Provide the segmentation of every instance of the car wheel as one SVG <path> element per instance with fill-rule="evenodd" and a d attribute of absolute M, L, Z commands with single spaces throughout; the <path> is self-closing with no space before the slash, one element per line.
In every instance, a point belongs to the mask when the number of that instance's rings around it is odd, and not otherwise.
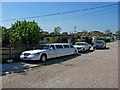
<path fill-rule="evenodd" d="M 91 48 L 90 46 L 88 50 L 92 49 Z"/>
<path fill-rule="evenodd" d="M 93 49 L 96 49 L 96 47 L 93 47 Z"/>
<path fill-rule="evenodd" d="M 77 55 L 78 54 L 76 50 L 74 51 L 74 55 Z"/>
<path fill-rule="evenodd" d="M 47 56 L 44 54 L 43 54 L 40 59 L 43 63 L 47 61 Z"/>
<path fill-rule="evenodd" d="M 106 50 L 106 45 L 104 47 Z"/>
<path fill-rule="evenodd" d="M 85 48 L 83 48 L 82 52 L 85 52 Z"/>

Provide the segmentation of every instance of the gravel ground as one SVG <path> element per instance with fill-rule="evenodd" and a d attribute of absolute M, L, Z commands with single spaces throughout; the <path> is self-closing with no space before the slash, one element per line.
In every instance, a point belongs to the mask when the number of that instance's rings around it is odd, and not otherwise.
<path fill-rule="evenodd" d="M 108 43 L 109 49 L 101 50 L 96 50 L 94 51 L 92 50 L 88 52 L 82 54 L 75 57 L 73 56 L 64 57 L 52 60 L 47 62 L 43 65 L 32 69 L 23 73 L 14 73 L 3 76 L 2 77 L 2 82 L 3 88 L 118 88 L 118 42 Z"/>

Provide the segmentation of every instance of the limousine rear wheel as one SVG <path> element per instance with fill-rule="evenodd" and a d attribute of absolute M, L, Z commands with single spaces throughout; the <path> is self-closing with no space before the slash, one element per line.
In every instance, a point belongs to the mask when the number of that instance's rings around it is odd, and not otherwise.
<path fill-rule="evenodd" d="M 43 54 L 40 59 L 42 62 L 46 62 L 47 60 L 47 56 L 44 54 Z"/>

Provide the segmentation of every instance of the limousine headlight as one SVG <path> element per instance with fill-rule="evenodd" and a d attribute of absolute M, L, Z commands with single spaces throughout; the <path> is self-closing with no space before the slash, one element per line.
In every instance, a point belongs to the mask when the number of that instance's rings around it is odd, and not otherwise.
<path fill-rule="evenodd" d="M 32 54 L 31 54 L 27 57 L 29 58 L 33 58 L 38 56 L 39 55 L 41 54 L 39 53 L 34 53 Z"/>
<path fill-rule="evenodd" d="M 81 47 L 77 47 L 77 49 L 81 49 Z"/>
<path fill-rule="evenodd" d="M 33 55 L 39 55 L 40 53 L 39 51 L 38 53 L 34 53 Z"/>
<path fill-rule="evenodd" d="M 28 58 L 32 58 L 36 56 L 34 54 L 30 54 L 28 57 Z"/>

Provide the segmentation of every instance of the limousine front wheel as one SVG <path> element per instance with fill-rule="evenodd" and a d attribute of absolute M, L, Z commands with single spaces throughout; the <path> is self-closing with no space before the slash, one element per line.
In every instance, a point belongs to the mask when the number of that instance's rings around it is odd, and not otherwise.
<path fill-rule="evenodd" d="M 40 59 L 42 62 L 46 62 L 47 60 L 47 56 L 44 54 L 43 54 Z"/>
<path fill-rule="evenodd" d="M 77 55 L 78 54 L 76 50 L 74 51 L 74 55 Z"/>

